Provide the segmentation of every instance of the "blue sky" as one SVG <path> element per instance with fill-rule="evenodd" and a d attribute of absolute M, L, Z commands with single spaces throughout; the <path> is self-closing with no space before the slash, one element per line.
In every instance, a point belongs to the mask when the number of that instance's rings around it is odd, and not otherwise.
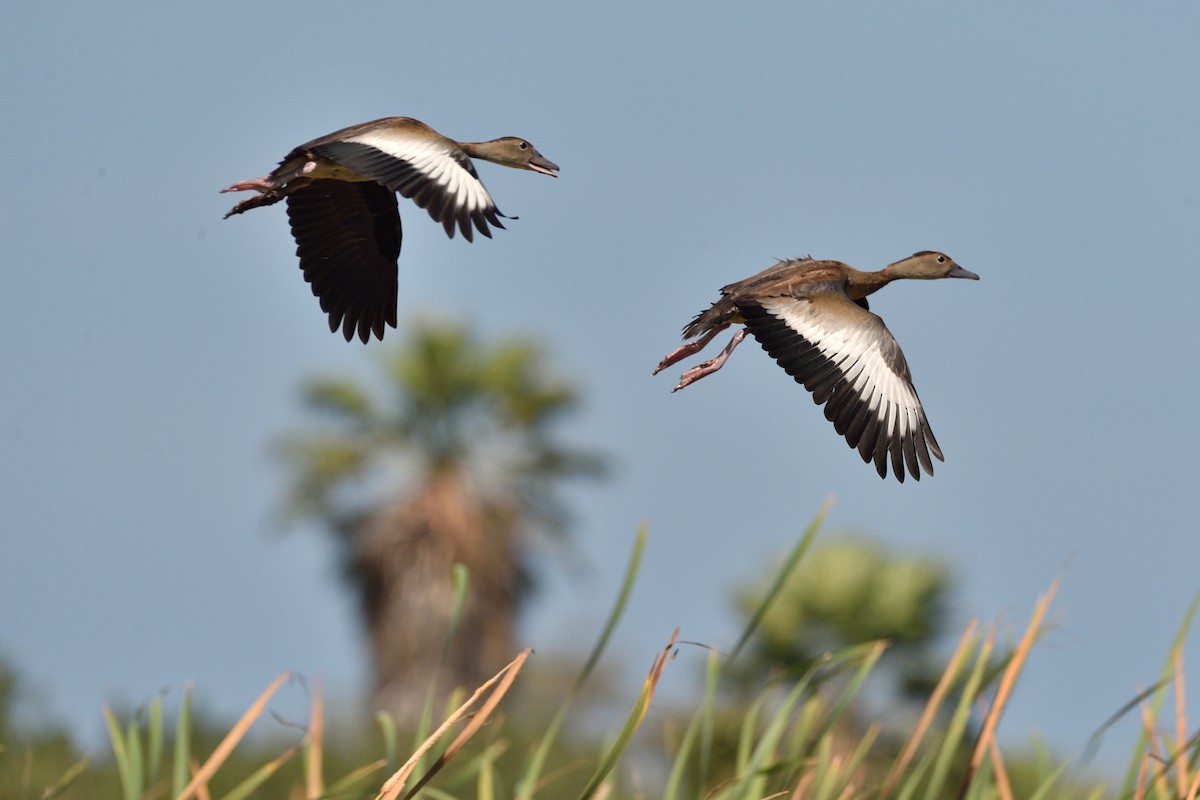
<path fill-rule="evenodd" d="M 521 217 L 490 241 L 450 241 L 424 214 L 406 206 L 399 316 L 467 318 L 486 334 L 534 334 L 583 388 L 588 402 L 563 435 L 615 455 L 614 481 L 571 491 L 579 516 L 576 542 L 591 568 L 566 572 L 552 559 L 520 644 L 566 650 L 606 612 L 639 520 L 650 524 L 648 560 L 615 654 L 641 667 L 676 625 L 686 638 L 727 645 L 736 637 L 729 592 L 793 542 L 827 494 L 837 497 L 827 530 L 869 531 L 899 550 L 942 554 L 958 573 L 954 627 L 975 616 L 1024 623 L 1036 596 L 1067 562 L 1055 633 L 1035 653 L 1003 729 L 1013 742 L 1036 730 L 1067 752 L 1157 673 L 1185 607 L 1199 587 L 1196 518 L 1195 326 L 1189 304 L 1200 285 L 1199 6 L 1183 2 L 1104 11 L 1091 4 L 689 4 L 508 2 L 465 10 L 450 4 L 211 3 L 181 9 L 161 4 L 56 4 L 13 0 L 0 11 L 6 191 L 0 194 L 4 289 L 0 296 L 0 502 L 4 522 L 0 585 L 0 650 L 30 677 L 57 717 L 93 737 L 102 701 L 135 702 L 191 679 L 216 709 L 238 711 L 280 670 L 297 669 L 350 696 L 365 676 L 362 643 L 326 544 L 315 530 L 281 536 L 271 517 L 284 479 L 268 452 L 273 438 L 303 422 L 296 387 L 311 374 L 368 375 L 377 349 L 333 337 L 299 273 L 281 206 L 222 222 L 230 182 L 263 174 L 294 145 L 349 124 L 388 115 L 411 115 L 460 140 L 522 135 L 563 168 L 558 181 L 483 164 L 479 171 L 503 211 Z M 873 270 L 922 248 L 944 250 L 983 280 L 896 284 L 871 301 L 903 346 L 947 462 L 920 484 L 883 482 L 834 433 L 807 395 L 750 342 L 714 377 L 672 396 L 679 367 L 652 379 L 649 372 L 719 288 L 785 257 L 809 253 Z M 1200 663 L 1200 636 L 1186 654 Z"/>

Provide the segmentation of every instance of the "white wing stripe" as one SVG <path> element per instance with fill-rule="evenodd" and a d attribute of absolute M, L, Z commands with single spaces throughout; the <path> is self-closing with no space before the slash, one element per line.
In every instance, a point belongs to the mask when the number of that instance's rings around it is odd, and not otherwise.
<path fill-rule="evenodd" d="M 836 368 L 853 391 L 876 417 L 890 438 L 909 435 L 920 428 L 924 417 L 918 397 L 906 379 L 892 370 L 883 354 L 884 340 L 872 330 L 859 328 L 846 331 L 844 322 L 809 302 L 792 298 L 769 298 L 761 301 L 761 306 L 818 349 Z"/>
<path fill-rule="evenodd" d="M 465 209 L 468 213 L 495 206 L 484 185 L 451 156 L 452 151 L 443 142 L 433 141 L 387 129 L 363 131 L 344 140 L 364 144 L 405 162 L 441 188 L 450 198 L 456 210 Z"/>

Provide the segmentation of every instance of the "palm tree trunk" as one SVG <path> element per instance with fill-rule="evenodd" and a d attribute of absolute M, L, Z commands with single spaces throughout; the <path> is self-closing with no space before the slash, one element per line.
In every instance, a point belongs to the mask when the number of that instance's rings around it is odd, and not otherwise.
<path fill-rule="evenodd" d="M 438 705 L 455 687 L 475 688 L 506 663 L 512 652 L 513 623 L 523 574 L 515 545 L 514 514 L 482 503 L 462 470 L 447 469 L 433 473 L 427 483 L 398 503 L 387 506 L 367 520 L 358 540 L 354 563 L 374 666 L 374 706 L 392 714 L 400 724 L 416 724 L 436 678 Z M 468 595 L 460 622 L 440 673 L 438 668 L 454 605 L 452 567 L 459 562 L 469 569 Z"/>

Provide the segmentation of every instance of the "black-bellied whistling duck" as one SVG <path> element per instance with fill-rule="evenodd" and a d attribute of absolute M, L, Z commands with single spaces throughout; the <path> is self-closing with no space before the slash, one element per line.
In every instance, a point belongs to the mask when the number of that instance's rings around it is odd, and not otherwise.
<path fill-rule="evenodd" d="M 473 228 L 490 238 L 489 224 L 503 229 L 502 216 L 477 174 L 471 157 L 551 176 L 559 169 L 525 140 L 511 136 L 478 143 L 453 141 L 418 120 L 393 116 L 349 127 L 294 148 L 266 177 L 237 182 L 222 192 L 254 190 L 261 193 L 237 204 L 226 217 L 285 199 L 303 275 L 329 318 L 330 331 L 341 329 L 348 342 L 356 333 L 365 344 L 372 333 L 382 340 L 385 325 L 397 326 L 397 264 L 403 238 L 396 193 L 412 199 L 453 237 L 457 227 L 468 241 L 473 241 Z"/>
<path fill-rule="evenodd" d="M 906 471 L 919 481 L 921 466 L 930 476 L 934 473 L 930 454 L 945 460 L 926 418 L 903 353 L 880 317 L 868 311 L 867 297 L 894 280 L 956 278 L 979 280 L 979 276 L 957 265 L 948 255 L 924 250 L 875 272 L 864 272 L 837 261 L 806 258 L 783 261 L 754 276 L 722 288 L 721 298 L 684 328 L 684 339 L 694 339 L 663 358 L 653 374 L 701 350 L 722 330 L 734 324 L 744 324 L 720 355 L 685 372 L 674 392 L 718 370 L 749 331 L 786 372 L 812 393 L 815 403 L 825 406 L 825 416 L 868 463 L 873 460 L 880 477 L 886 477 L 889 453 L 894 476 L 903 483 Z"/>

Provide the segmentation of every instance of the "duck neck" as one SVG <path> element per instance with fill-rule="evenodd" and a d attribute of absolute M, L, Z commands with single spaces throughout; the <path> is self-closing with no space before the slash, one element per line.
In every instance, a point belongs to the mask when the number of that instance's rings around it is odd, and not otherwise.
<path fill-rule="evenodd" d="M 848 268 L 847 277 L 847 294 L 853 300 L 862 299 L 882 288 L 898 277 L 889 273 L 888 269 L 871 272 L 865 272 L 852 268 Z"/>
<path fill-rule="evenodd" d="M 458 143 L 461 148 L 469 157 L 478 158 L 489 161 L 496 162 L 498 154 L 497 149 L 500 140 L 490 140 L 483 142 L 460 142 Z"/>

